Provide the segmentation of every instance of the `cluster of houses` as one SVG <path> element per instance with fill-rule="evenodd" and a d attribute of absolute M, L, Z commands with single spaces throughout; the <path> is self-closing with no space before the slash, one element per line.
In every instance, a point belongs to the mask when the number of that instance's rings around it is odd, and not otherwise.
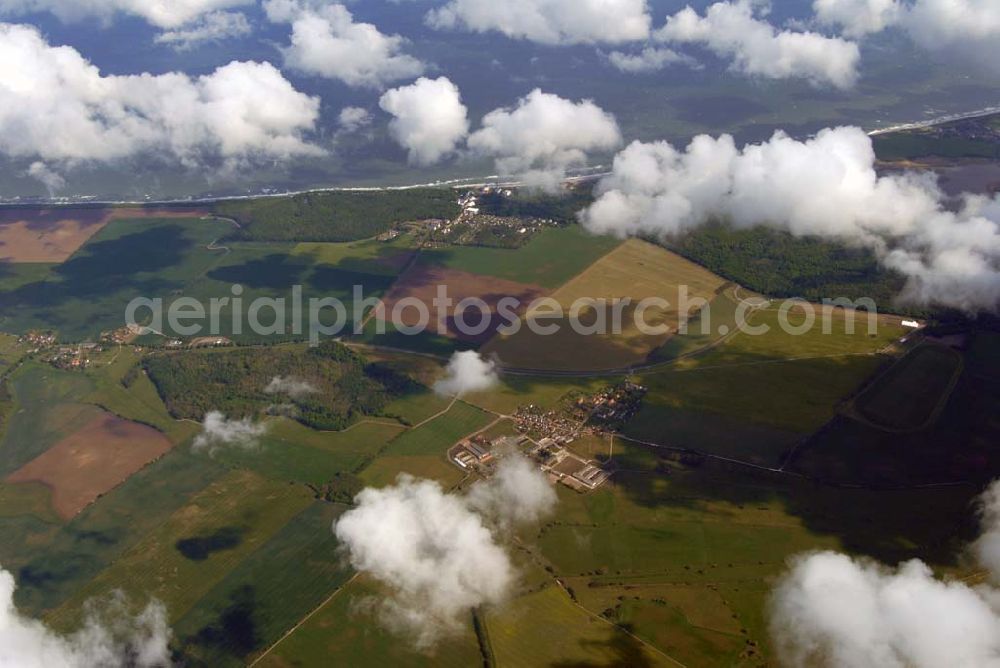
<path fill-rule="evenodd" d="M 604 389 L 592 396 L 579 399 L 576 403 L 576 408 L 579 414 L 585 415 L 587 424 L 594 427 L 613 430 L 619 428 L 635 415 L 641 406 L 642 400 L 649 390 L 645 387 L 630 381 L 626 381 L 615 386 Z"/>

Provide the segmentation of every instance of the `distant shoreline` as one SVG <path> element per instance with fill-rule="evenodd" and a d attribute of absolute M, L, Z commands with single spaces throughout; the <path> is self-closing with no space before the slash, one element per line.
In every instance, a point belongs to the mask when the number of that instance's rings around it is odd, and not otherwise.
<path fill-rule="evenodd" d="M 476 188 L 494 184 L 500 181 L 504 185 L 515 188 L 524 185 L 518 181 L 503 181 L 499 175 L 490 175 L 459 178 L 425 183 L 396 186 L 333 186 L 281 192 L 265 192 L 247 195 L 222 195 L 209 197 L 137 200 L 103 200 L 87 196 L 46 199 L 42 198 L 24 201 L 17 199 L 0 199 L 0 209 L 37 208 L 106 207 L 134 206 L 139 207 L 174 207 L 210 205 L 222 202 L 282 198 L 314 193 L 357 192 L 387 192 L 411 190 L 426 188 Z M 952 122 L 975 119 L 1000 114 L 1000 105 L 967 112 L 945 115 L 922 121 L 909 122 L 869 131 L 867 136 L 874 137 L 901 132 L 930 128 Z M 564 183 L 575 183 L 599 178 L 608 174 L 605 164 L 584 170 L 580 174 L 567 178 Z"/>
<path fill-rule="evenodd" d="M 468 177 L 428 183 L 396 186 L 349 187 L 345 186 L 312 188 L 294 191 L 264 193 L 248 195 L 235 195 L 193 198 L 134 200 L 102 200 L 85 196 L 49 199 L 33 199 L 27 201 L 0 199 L 0 210 L 10 209 L 62 208 L 141 207 L 195 207 L 226 202 L 281 198 L 318 193 L 336 193 L 393 192 L 431 188 L 449 188 L 453 189 L 478 188 L 500 184 L 505 187 L 514 188 L 523 187 L 523 182 L 504 179 L 496 174 L 488 176 Z M 563 184 L 579 183 L 600 178 L 609 174 L 606 164 L 586 169 L 584 173 L 565 178 Z"/>
<path fill-rule="evenodd" d="M 993 106 L 974 111 L 947 115 L 938 117 L 924 121 L 914 122 L 896 125 L 888 128 L 878 129 L 867 133 L 871 137 L 911 130 L 924 129 L 934 127 L 952 122 L 975 119 L 1000 114 L 1000 106 Z"/>

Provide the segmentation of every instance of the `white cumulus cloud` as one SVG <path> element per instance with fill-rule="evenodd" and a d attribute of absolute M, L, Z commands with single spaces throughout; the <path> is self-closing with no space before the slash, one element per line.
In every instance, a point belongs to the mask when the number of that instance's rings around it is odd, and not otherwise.
<path fill-rule="evenodd" d="M 822 24 L 839 26 L 846 35 L 859 36 L 880 32 L 886 28 L 897 27 L 903 30 L 918 44 L 929 49 L 955 49 L 976 51 L 982 47 L 990 49 L 985 55 L 994 61 L 996 40 L 1000 38 L 1000 4 L 993 0 L 815 0 L 813 7 L 817 20 Z"/>
<path fill-rule="evenodd" d="M 897 0 L 815 0 L 813 9 L 819 22 L 826 25 L 840 25 L 845 35 L 852 37 L 861 37 L 871 33 L 877 33 L 899 22 L 902 7 Z"/>
<path fill-rule="evenodd" d="M 459 28 L 477 32 L 495 31 L 516 39 L 523 39 L 549 45 L 606 43 L 614 44 L 646 39 L 649 34 L 651 21 L 645 0 L 507 0 L 503 2 L 492 0 L 451 0 L 447 4 L 430 12 L 427 17 L 428 24 L 439 29 Z"/>
<path fill-rule="evenodd" d="M 445 376 L 434 385 L 434 391 L 444 396 L 456 396 L 471 392 L 485 391 L 495 386 L 500 382 L 495 363 L 483 357 L 475 351 L 455 352 L 445 370 Z"/>
<path fill-rule="evenodd" d="M 1000 665 L 1000 590 L 988 585 L 973 587 L 962 582 L 937 579 L 927 564 L 914 560 L 892 569 L 878 563 L 831 552 L 824 552 L 797 557 L 773 594 L 770 623 L 780 656 L 788 666 L 835 666 L 839 668 L 936 668 L 943 666 L 986 668 Z M 982 501 L 989 509 L 984 526 L 986 535 L 1000 531 L 1000 484 L 995 484 Z M 1000 575 L 993 561 L 993 575 L 1000 583 Z"/>
<path fill-rule="evenodd" d="M 0 152 L 9 156 L 37 158 L 46 161 L 111 161 L 155 152 L 157 156 L 195 167 L 205 160 L 222 160 L 231 165 L 263 158 L 271 160 L 322 153 L 303 138 L 314 129 L 319 115 L 319 100 L 300 93 L 270 63 L 234 62 L 197 78 L 181 73 L 126 76 L 104 75 L 73 48 L 50 46 L 33 26 L 0 23 Z"/>
<path fill-rule="evenodd" d="M 525 457 L 517 455 L 507 455 L 501 461 L 494 475 L 490 480 L 476 482 L 467 492 L 467 501 L 469 506 L 498 526 L 505 527 L 519 524 L 536 522 L 553 512 L 557 501 L 557 496 L 551 484 L 534 463 Z"/>
<path fill-rule="evenodd" d="M 350 133 L 354 132 L 371 124 L 372 120 L 372 115 L 367 109 L 359 107 L 347 107 L 342 109 L 338 117 L 338 124 L 342 132 Z"/>
<path fill-rule="evenodd" d="M 420 78 L 413 84 L 387 91 L 380 100 L 380 107 L 394 117 L 389 126 L 390 133 L 398 143 L 408 150 L 410 162 L 419 165 L 433 164 L 454 153 L 457 146 L 468 134 L 469 124 L 466 106 L 463 104 L 459 88 L 444 76 L 437 79 Z"/>
<path fill-rule="evenodd" d="M 255 4 L 255 0 L 0 0 L 0 16 L 21 16 L 32 13 L 49 12 L 66 21 L 75 21 L 89 17 L 95 17 L 106 20 L 111 19 L 115 14 L 120 13 L 141 17 L 154 26 L 170 29 L 174 29 L 196 20 L 203 15 L 219 10 L 240 6 Z"/>
<path fill-rule="evenodd" d="M 65 178 L 60 174 L 41 161 L 37 161 L 30 164 L 27 175 L 41 182 L 46 188 L 50 196 L 65 188 L 66 184 Z"/>
<path fill-rule="evenodd" d="M 500 174 L 520 176 L 529 185 L 548 190 L 556 190 L 569 168 L 586 165 L 589 152 L 611 151 L 619 147 L 622 141 L 621 133 L 614 117 L 589 100 L 576 102 L 536 89 L 519 101 L 515 107 L 494 110 L 484 117 L 481 128 L 469 137 L 468 146 L 474 153 L 495 158 Z"/>
<path fill-rule="evenodd" d="M 251 34 L 252 29 L 250 22 L 244 14 L 237 12 L 228 12 L 220 11 L 206 14 L 195 23 L 171 30 L 165 30 L 154 38 L 157 43 L 169 45 L 179 51 L 190 50 L 202 44 L 212 42 L 218 42 L 234 38 L 245 37 Z"/>
<path fill-rule="evenodd" d="M 470 609 L 483 605 L 496 605 L 507 598 L 518 577 L 508 554 L 496 536 L 499 526 L 480 513 L 469 497 L 446 493 L 437 482 L 416 479 L 403 474 L 391 488 L 363 490 L 355 499 L 356 507 L 343 515 L 333 529 L 354 569 L 371 575 L 389 588 L 391 595 L 375 604 L 382 621 L 393 631 L 410 636 L 423 649 L 458 629 Z M 539 485 L 549 485 L 537 467 L 524 468 L 513 456 L 501 462 L 498 477 L 481 484 L 478 499 L 490 499 L 490 506 L 514 507 L 506 516 L 512 523 L 536 519 L 552 508 L 553 498 L 540 492 Z M 517 468 L 514 473 L 504 473 L 508 466 Z"/>
<path fill-rule="evenodd" d="M 222 412 L 213 411 L 206 414 L 202 426 L 203 430 L 195 439 L 192 446 L 195 451 L 207 451 L 210 455 L 226 448 L 246 449 L 251 450 L 257 447 L 259 440 L 267 431 L 267 423 L 256 423 L 250 418 L 228 420 Z"/>
<path fill-rule="evenodd" d="M 19 613 L 14 604 L 15 578 L 0 567 L 0 666 L 12 668 L 91 668 L 98 666 L 105 668 L 165 668 L 172 665 L 168 645 L 171 634 L 163 606 L 154 600 L 137 616 L 131 616 L 126 598 L 119 592 L 105 601 L 90 601 L 86 607 L 84 627 L 72 635 L 61 635 L 47 628 L 42 622 L 31 619 Z"/>
<path fill-rule="evenodd" d="M 276 23 L 290 23 L 292 31 L 290 44 L 282 49 L 286 66 L 301 73 L 339 80 L 351 86 L 379 88 L 390 82 L 419 75 L 425 70 L 424 64 L 417 59 L 404 53 L 405 39 L 399 36 L 382 34 L 373 24 L 356 22 L 348 9 L 341 4 L 321 2 L 317 0 L 266 0 L 264 6 L 269 19 Z"/>
<path fill-rule="evenodd" d="M 997 584 L 1000 584 L 1000 481 L 990 487 L 981 497 L 979 507 L 982 531 L 980 536 L 973 546 L 973 550 L 978 562 L 990 570 Z"/>
<path fill-rule="evenodd" d="M 623 72 L 630 73 L 642 73 L 658 71 L 675 64 L 693 65 L 694 61 L 690 57 L 679 54 L 671 49 L 665 48 L 647 47 L 635 54 L 618 51 L 613 51 L 607 55 L 608 60 L 614 67 Z"/>
<path fill-rule="evenodd" d="M 697 136 L 683 152 L 665 142 L 631 144 L 615 158 L 612 173 L 599 183 L 596 202 L 581 214 L 581 220 L 591 231 L 626 236 L 643 234 L 672 235 L 716 218 L 726 219 L 739 228 L 766 225 L 785 229 L 795 234 L 834 237 L 871 247 L 885 264 L 910 277 L 906 297 L 915 301 L 937 303 L 970 310 L 994 310 L 1000 300 L 1000 198 L 968 197 L 958 212 L 945 209 L 943 196 L 932 178 L 912 174 L 879 176 L 875 169 L 875 154 L 869 137 L 859 128 L 844 127 L 824 130 L 814 138 L 800 142 L 778 131 L 768 142 L 737 148 L 731 136 Z"/>
<path fill-rule="evenodd" d="M 285 395 L 295 399 L 299 399 L 312 394 L 318 393 L 320 390 L 311 383 L 307 381 L 292 377 L 275 376 L 264 389 L 265 393 Z"/>
<path fill-rule="evenodd" d="M 802 78 L 818 86 L 832 86 L 843 89 L 852 87 L 857 82 L 860 51 L 855 43 L 839 38 L 832 38 L 816 33 L 777 29 L 768 22 L 755 15 L 755 3 L 750 0 L 735 0 L 728 2 L 717 2 L 708 7 L 703 17 L 689 6 L 668 18 L 666 25 L 654 34 L 656 39 L 673 44 L 700 44 L 720 57 L 732 59 L 732 69 L 749 75 L 775 79 Z"/>

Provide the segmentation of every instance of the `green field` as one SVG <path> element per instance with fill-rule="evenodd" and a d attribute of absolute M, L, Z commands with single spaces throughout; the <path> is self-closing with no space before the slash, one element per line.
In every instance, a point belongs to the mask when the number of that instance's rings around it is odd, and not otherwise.
<path fill-rule="evenodd" d="M 49 616 L 49 621 L 58 628 L 70 628 L 79 620 L 82 606 L 87 599 L 121 589 L 135 600 L 144 601 L 153 596 L 165 604 L 172 622 L 179 620 L 208 592 L 242 561 L 264 544 L 283 526 L 312 502 L 312 497 L 305 488 L 267 480 L 249 472 L 233 471 L 216 480 L 146 535 L 128 551 L 86 584 Z"/>
<path fill-rule="evenodd" d="M 658 372 L 641 374 L 641 382 L 651 388 L 639 413 L 626 427 L 627 434 L 640 440 L 701 451 L 765 465 L 777 465 L 792 446 L 833 418 L 839 405 L 883 366 L 888 358 L 877 353 L 902 334 L 902 330 L 892 319 L 882 323 L 873 337 L 859 321 L 854 333 L 848 335 L 842 315 L 833 316 L 830 333 L 824 335 L 820 321 L 807 334 L 796 336 L 781 329 L 778 311 L 769 309 L 756 312 L 748 320 L 749 326 L 770 328 L 763 336 L 740 333 L 703 355 L 681 361 Z M 791 313 L 787 321 L 794 326 L 805 324 L 805 317 Z"/>
<path fill-rule="evenodd" d="M 330 528 L 345 508 L 317 502 L 300 513 L 231 571 L 196 604 L 175 626 L 176 641 L 192 665 L 219 667 L 244 665 L 248 657 L 268 647 L 318 606 L 350 577 L 350 573 L 335 556 L 338 545 Z"/>
<path fill-rule="evenodd" d="M 951 382 L 957 361 L 939 353 L 930 358 L 920 356 L 907 359 L 898 376 L 891 372 L 874 385 L 871 391 L 886 390 L 871 396 L 878 397 L 884 419 L 898 420 L 912 416 L 913 424 L 923 428 L 902 435 L 895 430 L 854 418 L 849 414 L 838 416 L 829 427 L 811 437 L 797 453 L 791 469 L 825 481 L 888 487 L 949 483 L 983 484 L 994 478 L 1000 464 L 996 443 L 1000 442 L 1000 425 L 995 418 L 1000 412 L 1000 386 L 990 366 L 991 354 L 982 355 L 982 347 L 974 345 L 965 354 L 964 370 L 958 378 L 948 400 L 939 411 L 935 408 L 942 397 L 941 389 Z M 934 378 L 930 383 L 937 391 L 918 399 L 927 409 L 921 414 L 911 413 L 909 403 L 898 403 L 889 382 L 913 373 L 922 373 L 924 363 L 940 364 L 944 376 Z M 907 388 L 898 392 L 908 393 L 918 388 Z M 986 342 L 996 338 L 986 335 Z"/>
<path fill-rule="evenodd" d="M 292 244 L 250 244 L 238 243 L 232 245 L 228 253 L 220 254 L 212 268 L 186 286 L 183 296 L 196 298 L 210 308 L 211 300 L 232 297 L 234 284 L 242 287 L 243 311 L 238 331 L 234 324 L 234 308 L 225 303 L 208 312 L 217 314 L 220 334 L 247 343 L 305 340 L 308 335 L 310 319 L 310 299 L 336 298 L 345 305 L 344 333 L 353 331 L 355 320 L 353 293 L 355 286 L 359 286 L 365 298 L 380 298 L 393 282 L 398 269 L 372 261 L 370 248 L 364 244 L 349 244 L 340 249 L 336 263 L 329 262 L 322 252 L 299 252 L 300 247 Z M 270 308 L 263 310 L 257 319 L 269 332 L 264 334 L 254 332 L 248 306 L 257 298 L 283 299 L 285 307 L 280 321 Z M 319 322 L 326 326 L 338 325 L 338 315 L 327 307 L 320 312 Z M 301 287 L 303 305 L 299 322 L 295 319 L 293 289 L 296 285 Z M 285 327 L 275 326 L 276 320 Z"/>
<path fill-rule="evenodd" d="M 536 543 L 557 577 L 563 580 L 586 609 L 629 625 L 631 631 L 687 665 L 765 665 L 769 636 L 764 613 L 771 580 L 782 572 L 791 555 L 820 548 L 862 552 L 892 564 L 918 555 L 934 565 L 953 568 L 955 532 L 968 525 L 967 505 L 976 488 L 959 488 L 897 492 L 876 492 L 819 487 L 795 478 L 752 473 L 707 463 L 691 469 L 650 450 L 632 449 L 626 453 L 628 471 L 615 474 L 612 485 L 587 496 L 560 489 L 559 516 L 543 527 Z M 915 515 L 909 510 L 918 502 L 929 514 Z"/>
<path fill-rule="evenodd" d="M 620 245 L 621 241 L 608 237 L 591 236 L 578 226 L 545 229 L 521 249 L 515 250 L 463 247 L 451 247 L 424 251 L 421 261 L 451 269 L 555 289 L 559 287 L 584 270 L 594 262 Z"/>
<path fill-rule="evenodd" d="M 228 466 L 246 469 L 275 480 L 290 481 L 319 486 L 331 481 L 339 473 L 351 473 L 364 467 L 382 449 L 404 429 L 401 425 L 374 423 L 359 423 L 345 432 L 316 432 L 285 418 L 270 421 L 268 431 L 255 449 L 224 448 L 212 455 L 215 460 Z"/>
<path fill-rule="evenodd" d="M 469 625 L 458 637 L 448 638 L 430 651 L 418 653 L 406 639 L 389 631 L 371 614 L 364 610 L 363 603 L 386 596 L 377 585 L 362 577 L 351 582 L 293 634 L 281 643 L 258 665 L 262 668 L 285 668 L 289 666 L 335 665 L 380 668 L 388 666 L 406 666 L 434 668 L 467 668 L 483 664 L 469 615 Z"/>
<path fill-rule="evenodd" d="M 348 306 L 348 327 L 353 323 L 353 286 L 362 286 L 367 297 L 378 297 L 388 289 L 409 253 L 405 240 L 383 245 L 376 242 L 337 245 L 297 246 L 292 243 L 234 243 L 211 250 L 207 247 L 231 230 L 231 226 L 218 220 L 115 220 L 105 227 L 71 258 L 61 265 L 12 265 L 0 279 L 0 328 L 16 334 L 31 329 L 56 329 L 63 340 L 82 340 L 123 325 L 126 305 L 135 297 L 162 298 L 166 309 L 177 297 L 193 297 L 204 304 L 209 313 L 215 313 L 219 326 L 218 332 L 203 332 L 255 343 L 263 338 L 252 331 L 245 306 L 239 334 L 235 331 L 232 305 L 222 304 L 212 309 L 211 299 L 233 298 L 232 287 L 240 284 L 245 305 L 259 297 L 283 298 L 290 304 L 293 286 L 303 286 L 303 330 L 308 323 L 309 298 L 339 297 Z M 304 339 L 293 332 L 290 305 L 286 310 L 286 330 L 269 338 Z M 260 314 L 260 322 L 269 326 L 275 318 L 269 309 Z M 323 324 L 334 324 L 336 316 L 328 309 L 321 314 Z M 173 334 L 165 317 L 160 331 Z M 144 309 L 139 318 L 149 316 Z"/>
<path fill-rule="evenodd" d="M 448 412 L 404 433 L 389 444 L 376 460 L 359 475 L 369 485 L 379 487 L 392 484 L 400 472 L 404 472 L 419 477 L 435 479 L 449 485 L 457 483 L 463 476 L 459 468 L 448 461 L 446 455 L 447 450 L 463 438 L 487 426 L 492 420 L 488 414 L 466 403 L 460 401 L 453 404 Z"/>
<path fill-rule="evenodd" d="M 51 446 L 100 415 L 100 408 L 79 401 L 92 392 L 93 385 L 86 376 L 56 369 L 36 363 L 29 363 L 18 370 L 9 381 L 13 396 L 13 408 L 0 445 L 0 477 L 11 473 L 47 450 Z"/>
<path fill-rule="evenodd" d="M 677 665 L 656 651 L 643 646 L 640 642 L 618 630 L 613 624 L 594 616 L 575 606 L 566 593 L 552 584 L 539 592 L 520 597 L 503 608 L 486 615 L 490 641 L 498 665 L 536 667 L 559 665 L 659 666 L 672 666 Z"/>
<path fill-rule="evenodd" d="M 337 243 L 325 243 L 305 242 L 296 244 L 291 252 L 293 256 L 306 257 L 318 265 L 331 265 L 345 271 L 378 275 L 395 276 L 404 265 L 412 258 L 417 246 L 417 240 L 412 234 L 405 234 L 387 243 L 371 239 L 353 242 Z"/>
<path fill-rule="evenodd" d="M 224 469 L 213 462 L 176 450 L 136 474 L 64 526 L 0 518 L 0 527 L 5 539 L 0 542 L 0 564 L 18 575 L 17 605 L 22 609 L 33 614 L 59 606 L 153 530 L 157 529 L 175 512 L 224 473 Z M 134 586 L 142 588 L 143 582 L 137 581 Z"/>
<path fill-rule="evenodd" d="M 34 274 L 35 280 L 4 285 L 0 297 L 0 329 L 17 334 L 32 329 L 50 329 L 58 331 L 62 340 L 80 340 L 123 325 L 126 305 L 136 297 L 168 297 L 208 271 L 218 259 L 220 252 L 207 250 L 206 246 L 229 230 L 229 225 L 218 221 L 166 220 L 145 219 L 141 221 L 115 220 L 99 232 L 82 248 L 62 265 L 49 265 L 47 271 Z"/>
<path fill-rule="evenodd" d="M 175 420 L 169 413 L 150 379 L 140 368 L 142 353 L 136 353 L 130 346 L 109 349 L 94 359 L 94 365 L 86 371 L 86 377 L 92 381 L 93 388 L 85 399 L 109 412 L 124 418 L 151 426 L 166 434 L 177 445 L 193 435 L 196 430 L 195 425 Z"/>
<path fill-rule="evenodd" d="M 913 351 L 867 389 L 856 401 L 857 408 L 862 415 L 876 425 L 892 430 L 911 431 L 932 423 L 940 412 L 962 369 L 962 356 L 943 346 L 922 346 Z"/>

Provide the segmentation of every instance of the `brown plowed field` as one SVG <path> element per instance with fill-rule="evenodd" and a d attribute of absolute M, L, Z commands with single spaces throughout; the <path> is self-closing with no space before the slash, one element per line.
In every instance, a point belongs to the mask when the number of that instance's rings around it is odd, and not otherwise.
<path fill-rule="evenodd" d="M 71 519 L 99 497 L 115 488 L 135 473 L 170 450 L 172 445 L 165 435 L 155 429 L 105 413 L 97 417 L 81 429 L 60 441 L 44 453 L 9 476 L 5 482 L 14 483 L 38 482 L 52 489 L 52 504 L 55 511 L 66 520 Z"/>

